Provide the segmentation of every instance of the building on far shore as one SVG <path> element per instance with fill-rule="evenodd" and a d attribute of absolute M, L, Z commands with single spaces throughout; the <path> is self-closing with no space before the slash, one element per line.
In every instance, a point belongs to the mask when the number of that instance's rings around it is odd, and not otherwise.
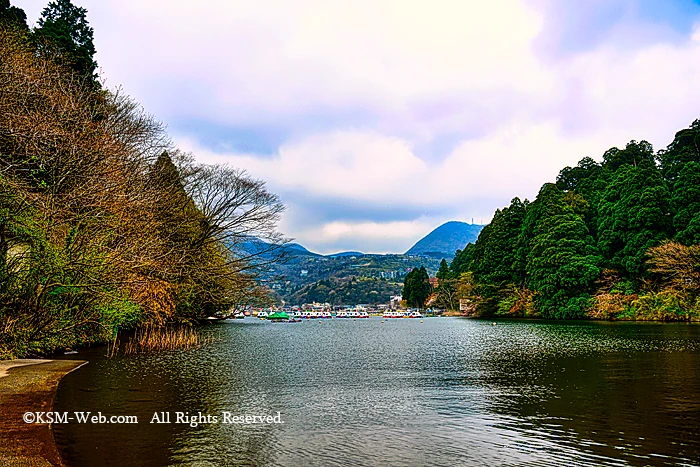
<path fill-rule="evenodd" d="M 393 309 L 397 309 L 401 307 L 402 296 L 401 295 L 397 295 L 395 296 L 391 296 L 390 301 L 390 308 Z"/>

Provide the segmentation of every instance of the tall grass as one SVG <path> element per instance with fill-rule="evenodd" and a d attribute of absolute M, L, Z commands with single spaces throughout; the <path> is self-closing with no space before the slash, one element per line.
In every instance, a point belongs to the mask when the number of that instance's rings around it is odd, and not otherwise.
<path fill-rule="evenodd" d="M 107 352 L 106 356 L 109 358 L 113 358 L 117 353 L 119 349 L 119 346 L 118 335 L 115 331 L 113 342 L 108 342 L 107 348 Z"/>
<path fill-rule="evenodd" d="M 145 325 L 136 330 L 123 347 L 123 353 L 126 355 L 133 355 L 141 353 L 199 348 L 211 342 L 211 338 L 201 335 L 198 330 L 190 326 L 179 325 L 171 326 L 161 326 Z M 114 342 L 108 345 L 107 354 L 110 358 L 116 356 L 120 349 L 116 336 Z"/>

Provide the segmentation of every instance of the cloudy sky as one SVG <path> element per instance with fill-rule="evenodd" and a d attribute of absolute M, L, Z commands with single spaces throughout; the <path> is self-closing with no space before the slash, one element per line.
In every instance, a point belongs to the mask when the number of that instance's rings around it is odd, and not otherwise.
<path fill-rule="evenodd" d="M 561 168 L 587 156 L 600 160 L 605 149 L 645 138 L 658 149 L 667 146 L 676 132 L 700 116 L 700 4 L 687 0 L 559 0 L 505 1 L 375 0 L 220 0 L 72 0 L 88 10 L 88 20 L 94 28 L 98 62 L 107 87 L 120 86 L 167 126 L 175 142 L 204 162 L 229 163 L 264 179 L 288 206 L 280 229 L 310 249 L 324 254 L 348 249 L 375 253 L 402 252 L 435 227 L 448 219 L 487 224 L 494 211 L 516 196 L 532 199 L 543 182 L 553 181 Z M 48 0 L 12 0 L 26 11 L 30 23 L 36 20 Z"/>

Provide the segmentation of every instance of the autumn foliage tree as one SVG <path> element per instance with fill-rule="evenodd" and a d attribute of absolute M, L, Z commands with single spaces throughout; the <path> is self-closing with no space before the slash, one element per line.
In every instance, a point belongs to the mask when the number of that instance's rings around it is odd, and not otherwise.
<path fill-rule="evenodd" d="M 692 303 L 700 294 L 700 245 L 686 246 L 674 241 L 668 241 L 652 248 L 648 251 L 650 272 L 659 275 L 661 282 L 667 287 L 672 288 L 686 295 Z"/>

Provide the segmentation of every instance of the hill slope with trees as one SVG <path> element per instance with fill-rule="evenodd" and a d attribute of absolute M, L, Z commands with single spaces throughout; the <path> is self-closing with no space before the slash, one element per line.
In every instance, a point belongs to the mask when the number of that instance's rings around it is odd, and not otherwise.
<path fill-rule="evenodd" d="M 483 316 L 531 316 L 566 319 L 571 318 L 694 320 L 700 318 L 700 255 L 700 121 L 696 120 L 689 128 L 679 131 L 666 149 L 655 152 L 647 141 L 631 141 L 624 149 L 612 148 L 604 153 L 601 163 L 585 157 L 577 166 L 562 168 L 555 182 L 544 184 L 533 202 L 513 198 L 509 206 L 497 210 L 491 223 L 484 228 L 475 243 L 457 251 L 450 267 L 451 277 L 458 278 L 462 298 L 467 299 L 473 314 Z"/>
<path fill-rule="evenodd" d="M 240 256 L 237 246 L 252 235 L 276 246 L 284 242 L 275 228 L 284 205 L 265 186 L 242 171 L 227 167 L 197 164 L 173 145 L 161 125 L 125 94 L 104 89 L 96 78 L 91 26 L 87 24 L 86 11 L 64 0 L 49 3 L 35 29 L 28 29 L 23 10 L 0 1 L 0 358 L 28 356 L 111 339 L 119 329 L 130 329 L 143 323 L 160 324 L 190 322 L 241 303 L 265 301 L 269 293 L 256 282 L 257 255 Z"/>

